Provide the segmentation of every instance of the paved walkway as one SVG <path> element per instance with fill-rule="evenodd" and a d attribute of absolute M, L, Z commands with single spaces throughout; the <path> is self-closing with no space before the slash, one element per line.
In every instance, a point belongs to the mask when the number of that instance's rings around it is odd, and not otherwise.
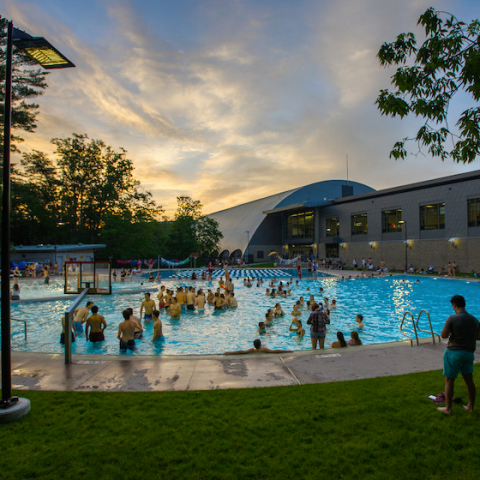
<path fill-rule="evenodd" d="M 428 344 L 412 347 L 406 342 L 392 344 L 352 347 L 344 349 L 330 349 L 322 351 L 297 352 L 290 354 L 254 354 L 234 356 L 98 356 L 89 355 L 75 356 L 73 364 L 66 366 L 62 355 L 17 352 L 12 353 L 12 387 L 17 390 L 96 391 L 162 391 L 199 390 L 280 386 L 320 383 L 386 376 L 433 370 L 442 368 L 442 358 L 446 343 Z M 480 354 L 475 360 L 480 361 Z"/>

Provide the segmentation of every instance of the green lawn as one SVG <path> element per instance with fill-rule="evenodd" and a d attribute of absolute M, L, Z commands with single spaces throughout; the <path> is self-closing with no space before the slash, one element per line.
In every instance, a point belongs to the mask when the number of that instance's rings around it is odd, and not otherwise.
<path fill-rule="evenodd" d="M 451 417 L 438 413 L 427 395 L 444 391 L 441 371 L 423 373 L 339 383 L 254 389 L 154 393 L 16 392 L 32 401 L 32 412 L 16 423 L 0 426 L 0 478 L 22 479 L 26 478 L 147 479 L 237 479 L 276 478 L 293 479 L 421 479 L 432 478 L 479 479 L 480 413 L 470 414 L 457 404 Z M 458 379 L 455 394 L 466 399 L 466 390 L 462 380 Z M 480 386 L 480 369 L 477 365 L 476 382 Z"/>

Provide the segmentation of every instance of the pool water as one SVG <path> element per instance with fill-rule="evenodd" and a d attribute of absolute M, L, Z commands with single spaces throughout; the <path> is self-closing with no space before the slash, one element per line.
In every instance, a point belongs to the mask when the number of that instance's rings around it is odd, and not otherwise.
<path fill-rule="evenodd" d="M 405 340 L 398 329 L 405 311 L 411 311 L 416 319 L 422 308 L 429 311 L 434 331 L 440 332 L 447 317 L 453 313 L 449 300 L 454 294 L 462 294 L 466 299 L 468 311 L 479 318 L 480 312 L 479 284 L 473 282 L 452 280 L 440 278 L 422 277 L 417 284 L 415 276 L 344 279 L 326 276 L 317 280 L 304 280 L 292 288 L 292 296 L 285 298 L 280 297 L 272 298 L 264 294 L 270 280 L 265 280 L 262 287 L 244 287 L 242 280 L 235 280 L 235 294 L 239 307 L 218 312 L 207 304 L 204 312 L 186 312 L 178 319 L 172 319 L 162 310 L 161 317 L 165 341 L 152 344 L 153 327 L 151 323 L 145 325 L 144 338 L 136 341 L 137 349 L 133 355 L 173 355 L 218 354 L 231 350 L 251 348 L 253 339 L 262 338 L 262 343 L 270 348 L 301 350 L 311 349 L 311 342 L 306 322 L 310 313 L 305 309 L 300 317 L 308 333 L 302 338 L 289 331 L 294 303 L 301 296 L 307 301 L 312 294 L 317 302 L 326 297 L 337 300 L 338 307 L 331 311 L 331 324 L 326 340 L 326 346 L 336 340 L 337 329 L 343 332 L 347 341 L 352 330 L 356 329 L 355 316 L 360 313 L 364 316 L 365 328 L 357 330 L 364 345 Z M 56 353 L 63 353 L 63 346 L 59 342 L 61 330 L 61 318 L 75 297 L 69 296 L 64 300 L 39 303 L 12 304 L 12 318 L 18 318 L 28 321 L 28 342 L 24 340 L 22 323 L 12 321 L 12 346 L 14 350 Z M 105 333 L 106 341 L 95 345 L 86 341 L 83 333 L 73 345 L 73 354 L 119 354 L 117 335 L 119 322 L 123 321 L 122 312 L 126 307 L 132 307 L 137 317 L 144 297 L 143 292 L 91 297 L 108 323 Z M 257 335 L 258 322 L 263 321 L 267 310 L 279 302 L 286 315 L 275 320 L 265 335 Z M 216 289 L 218 283 L 214 281 L 166 280 L 162 283 L 168 288 L 191 285 L 198 289 Z M 141 287 L 140 282 L 136 285 L 141 288 L 148 286 L 154 300 L 159 289 L 159 284 L 147 284 Z M 428 329 L 427 317 L 423 315 L 419 328 Z M 413 329 L 409 326 L 403 330 L 413 335 Z M 323 295 L 318 292 L 320 287 L 324 289 Z M 420 333 L 424 338 L 429 334 Z"/>

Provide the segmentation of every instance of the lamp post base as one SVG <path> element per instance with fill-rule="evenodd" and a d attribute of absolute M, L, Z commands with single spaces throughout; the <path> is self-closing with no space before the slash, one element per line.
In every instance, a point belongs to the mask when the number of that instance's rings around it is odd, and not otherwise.
<path fill-rule="evenodd" d="M 9 402 L 9 405 L 5 406 L 6 404 L 0 405 L 0 424 L 9 423 L 15 421 L 24 416 L 30 411 L 31 405 L 30 400 L 23 398 L 18 398 L 17 401 Z M 12 401 L 16 397 L 12 397 Z"/>

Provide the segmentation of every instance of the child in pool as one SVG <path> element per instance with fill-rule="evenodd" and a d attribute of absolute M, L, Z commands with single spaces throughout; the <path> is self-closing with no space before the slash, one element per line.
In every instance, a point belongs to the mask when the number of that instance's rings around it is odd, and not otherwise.
<path fill-rule="evenodd" d="M 293 318 L 293 319 L 289 328 L 289 332 L 290 331 L 296 332 L 296 334 L 302 337 L 305 335 L 305 330 L 302 325 L 302 322 L 296 318 Z M 297 328 L 294 328 L 293 325 L 295 324 Z"/>

